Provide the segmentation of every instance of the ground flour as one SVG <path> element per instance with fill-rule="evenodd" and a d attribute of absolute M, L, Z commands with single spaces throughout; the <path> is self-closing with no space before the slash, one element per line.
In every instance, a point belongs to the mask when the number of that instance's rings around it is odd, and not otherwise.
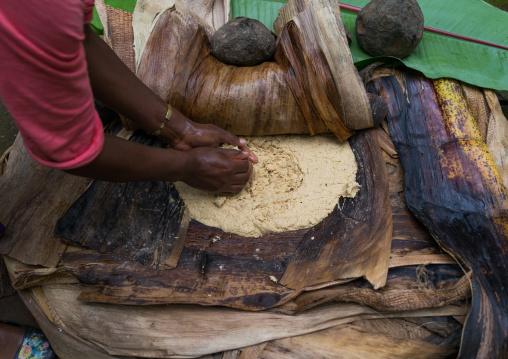
<path fill-rule="evenodd" d="M 264 136 L 247 138 L 248 146 L 259 158 L 259 163 L 255 165 L 251 178 L 245 189 L 237 195 L 227 197 L 218 196 L 192 188 L 183 183 L 175 183 L 180 195 L 188 207 L 191 217 L 208 226 L 220 228 L 224 231 L 246 236 L 256 237 L 261 235 L 311 227 L 317 224 L 329 214 L 337 204 L 339 197 L 353 197 L 360 188 L 356 180 L 357 164 L 348 142 L 341 143 L 334 136 L 296 136 Z"/>

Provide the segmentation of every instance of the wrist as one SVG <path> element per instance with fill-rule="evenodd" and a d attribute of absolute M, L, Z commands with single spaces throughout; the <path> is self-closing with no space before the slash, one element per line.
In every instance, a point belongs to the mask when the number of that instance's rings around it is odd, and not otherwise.
<path fill-rule="evenodd" d="M 156 128 L 153 132 L 149 132 L 150 135 L 156 136 L 160 136 L 167 125 L 168 121 L 169 122 L 172 115 L 172 109 L 171 105 L 168 104 L 166 108 L 167 108 L 167 110 L 165 116 L 159 120 L 160 124 L 157 129 Z"/>
<path fill-rule="evenodd" d="M 183 150 L 188 150 L 192 147 L 186 146 L 186 138 L 192 133 L 193 129 L 192 123 L 182 114 L 176 109 L 172 108 L 171 116 L 165 125 L 158 138 L 167 143 L 171 145 L 174 149 Z"/>
<path fill-rule="evenodd" d="M 180 164 L 177 177 L 174 181 L 178 181 L 187 182 L 193 176 L 198 165 L 197 157 L 196 156 L 195 151 L 184 151 L 172 150 L 173 154 L 178 157 Z"/>

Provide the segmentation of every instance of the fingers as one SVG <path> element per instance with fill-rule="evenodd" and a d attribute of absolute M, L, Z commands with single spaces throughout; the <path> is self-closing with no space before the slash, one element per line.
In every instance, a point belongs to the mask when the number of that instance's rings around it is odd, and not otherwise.
<path fill-rule="evenodd" d="M 230 180 L 230 184 L 221 190 L 221 193 L 227 193 L 232 194 L 240 192 L 244 188 L 248 181 L 252 173 L 253 169 L 253 165 L 249 158 L 249 153 L 243 152 L 236 150 L 223 150 L 231 160 L 232 158 L 232 167 L 231 169 L 234 174 Z"/>
<path fill-rule="evenodd" d="M 258 163 L 258 159 L 256 155 L 251 151 L 249 149 L 246 144 L 248 143 L 245 139 L 237 137 L 237 136 L 230 133 L 215 126 L 220 132 L 220 139 L 217 141 L 220 143 L 227 143 L 238 147 L 240 151 L 244 152 L 249 153 L 249 160 L 253 163 Z"/>
<path fill-rule="evenodd" d="M 250 161 L 246 161 L 248 166 L 246 170 L 246 171 L 239 172 L 234 175 L 231 182 L 234 185 L 246 185 L 252 173 L 253 167 L 252 163 Z"/>
<path fill-rule="evenodd" d="M 227 143 L 234 146 L 240 147 L 245 146 L 246 142 L 244 139 L 241 139 L 235 135 L 227 131 L 222 129 L 215 125 L 209 124 L 207 126 L 209 133 L 213 135 L 214 139 L 215 145 L 222 143 Z"/>
<path fill-rule="evenodd" d="M 211 147 L 202 147 L 191 150 L 198 160 L 193 168 L 195 175 L 189 177 L 186 183 L 194 187 L 203 189 L 218 193 L 237 193 L 243 189 L 247 183 L 253 171 L 253 163 L 250 159 L 250 152 L 241 151 L 234 149 L 226 149 Z"/>
<path fill-rule="evenodd" d="M 250 152 L 246 151 L 241 151 L 234 149 L 226 149 L 220 148 L 222 149 L 217 149 L 220 151 L 228 157 L 229 159 L 234 160 L 245 160 L 249 159 L 249 156 Z"/>
<path fill-rule="evenodd" d="M 224 149 L 229 159 L 233 160 L 234 167 L 232 169 L 233 173 L 237 174 L 242 173 L 246 173 L 249 177 L 252 170 L 252 163 L 253 163 L 250 159 L 250 152 L 246 152 L 235 150 L 228 149 Z"/>
<path fill-rule="evenodd" d="M 258 163 L 258 157 L 246 146 L 247 142 L 245 139 L 241 138 L 212 124 L 192 124 L 199 129 L 195 134 L 190 147 L 213 147 L 220 146 L 225 143 L 238 147 L 241 152 L 249 153 L 249 160 L 253 163 Z M 188 149 L 181 144 L 180 148 L 176 147 L 176 149 Z"/>
<path fill-rule="evenodd" d="M 248 150 L 244 150 L 240 151 L 232 149 L 223 149 L 221 150 L 229 151 L 227 156 L 233 159 L 238 159 L 242 160 L 245 159 L 249 159 L 250 162 L 255 164 L 259 161 L 256 155 L 252 152 Z M 230 151 L 235 151 L 233 152 Z"/>
<path fill-rule="evenodd" d="M 252 163 L 256 164 L 259 161 L 257 156 L 254 153 L 254 152 L 249 151 L 249 159 Z"/>
<path fill-rule="evenodd" d="M 252 163 L 256 164 L 259 161 L 257 156 L 253 153 L 255 152 L 250 151 L 246 144 L 246 140 L 244 139 L 240 139 L 241 145 L 238 146 L 241 151 L 244 152 L 248 152 L 249 154 L 249 159 Z"/>

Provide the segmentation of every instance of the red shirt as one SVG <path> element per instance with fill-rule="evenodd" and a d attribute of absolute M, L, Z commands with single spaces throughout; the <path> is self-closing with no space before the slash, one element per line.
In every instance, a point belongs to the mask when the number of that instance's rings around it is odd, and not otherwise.
<path fill-rule="evenodd" d="M 94 0 L 0 0 L 0 96 L 12 116 L 23 138 L 25 146 L 32 157 L 44 165 L 60 169 L 69 169 L 83 166 L 95 159 L 102 150 L 104 139 L 102 123 L 95 109 L 92 91 L 89 79 L 83 43 L 84 37 L 84 24 L 92 21 Z"/>

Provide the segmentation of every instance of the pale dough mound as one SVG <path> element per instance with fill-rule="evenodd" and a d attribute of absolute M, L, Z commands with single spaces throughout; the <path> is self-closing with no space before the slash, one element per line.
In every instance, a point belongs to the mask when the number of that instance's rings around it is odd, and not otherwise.
<path fill-rule="evenodd" d="M 207 192 L 195 189 L 183 183 L 176 183 L 177 190 L 188 207 L 191 217 L 206 225 L 219 228 L 226 232 L 253 237 L 274 233 L 311 227 L 323 220 L 336 206 L 340 197 L 354 197 L 360 187 L 356 181 L 357 163 L 348 142 L 341 143 L 333 136 L 292 136 L 267 136 L 247 138 L 247 146 L 259 157 L 259 163 L 255 165 L 251 178 L 245 189 L 237 195 L 227 197 L 214 195 Z"/>

